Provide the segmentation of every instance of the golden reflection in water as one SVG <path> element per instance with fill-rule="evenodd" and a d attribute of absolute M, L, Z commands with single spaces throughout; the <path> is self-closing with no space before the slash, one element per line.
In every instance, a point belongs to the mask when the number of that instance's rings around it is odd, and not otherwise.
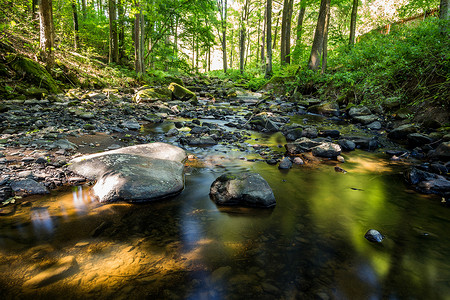
<path fill-rule="evenodd" d="M 393 170 L 391 163 L 385 159 L 374 157 L 373 156 L 369 158 L 361 156 L 353 156 L 348 158 L 348 162 L 355 165 L 352 168 L 352 172 L 357 173 L 385 173 L 392 172 Z M 345 164 L 343 166 L 345 169 Z"/>

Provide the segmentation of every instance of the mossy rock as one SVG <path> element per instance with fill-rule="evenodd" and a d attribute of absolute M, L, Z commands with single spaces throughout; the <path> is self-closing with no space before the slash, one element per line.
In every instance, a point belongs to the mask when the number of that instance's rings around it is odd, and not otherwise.
<path fill-rule="evenodd" d="M 171 91 L 165 88 L 146 88 L 148 89 L 143 89 L 137 92 L 133 97 L 133 101 L 137 103 L 151 102 L 155 102 L 159 100 L 166 101 L 170 99 L 171 95 Z"/>
<path fill-rule="evenodd" d="M 339 110 L 339 105 L 335 102 L 326 102 L 320 104 L 314 105 L 309 107 L 307 111 L 311 113 L 322 114 L 322 115 L 333 116 L 339 116 L 340 111 Z"/>
<path fill-rule="evenodd" d="M 185 101 L 189 100 L 193 102 L 197 102 L 197 98 L 195 93 L 184 87 L 179 85 L 179 84 L 173 82 L 169 85 L 168 89 L 172 91 L 172 98 L 175 99 Z"/>
<path fill-rule="evenodd" d="M 43 88 L 32 87 L 27 89 L 26 88 L 25 94 L 30 97 L 38 99 L 40 99 L 44 98 L 44 96 L 48 94 L 48 92 L 47 90 Z"/>
<path fill-rule="evenodd" d="M 38 63 L 28 58 L 20 56 L 14 56 L 10 55 L 6 60 L 11 61 L 11 66 L 13 70 L 20 74 L 25 74 L 31 83 L 41 86 L 45 88 L 51 93 L 55 94 L 60 92 L 60 90 L 57 83 L 47 71 L 47 70 Z"/>

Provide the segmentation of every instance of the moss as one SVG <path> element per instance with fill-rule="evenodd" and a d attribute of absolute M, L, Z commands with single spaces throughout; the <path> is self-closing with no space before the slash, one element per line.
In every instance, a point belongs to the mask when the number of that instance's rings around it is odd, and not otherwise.
<path fill-rule="evenodd" d="M 57 83 L 47 71 L 47 70 L 38 63 L 28 58 L 23 57 L 19 56 L 10 55 L 7 59 L 10 63 L 12 68 L 18 73 L 25 74 L 27 79 L 32 83 L 37 85 L 39 87 L 43 86 L 45 88 L 51 93 L 55 94 L 60 92 L 60 90 Z"/>
<path fill-rule="evenodd" d="M 197 102 L 197 98 L 195 94 L 195 93 L 184 87 L 179 85 L 179 84 L 173 82 L 169 85 L 168 89 L 172 91 L 172 97 L 176 99 L 183 100 L 183 101 L 188 100 L 195 102 Z"/>

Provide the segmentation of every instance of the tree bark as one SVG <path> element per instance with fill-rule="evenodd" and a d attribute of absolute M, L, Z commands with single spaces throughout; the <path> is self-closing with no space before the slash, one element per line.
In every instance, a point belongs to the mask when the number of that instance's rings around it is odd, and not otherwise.
<path fill-rule="evenodd" d="M 124 18 L 125 16 L 124 11 L 123 0 L 118 0 L 117 2 L 118 18 L 118 53 L 119 59 L 118 61 L 121 65 L 124 61 L 125 57 L 125 25 Z"/>
<path fill-rule="evenodd" d="M 139 77 L 140 76 L 144 73 L 145 69 L 145 67 L 143 61 L 143 43 L 142 39 L 143 33 L 141 29 L 141 23 L 143 23 L 141 15 L 141 10 L 139 2 L 135 2 L 135 6 L 137 10 L 137 13 L 135 13 L 134 26 L 134 31 L 133 38 L 134 36 L 134 40 L 135 70 Z"/>
<path fill-rule="evenodd" d="M 74 50 L 77 51 L 79 46 L 79 31 L 78 16 L 76 2 L 76 0 L 72 0 L 72 5 L 71 3 L 72 9 L 73 18 L 74 36 Z"/>
<path fill-rule="evenodd" d="M 38 2 L 40 1 L 37 0 L 32 0 L 31 4 L 32 20 L 38 19 L 39 15 L 37 11 Z"/>
<path fill-rule="evenodd" d="M 240 38 L 239 42 L 240 60 L 240 73 L 242 74 L 244 71 L 245 60 L 246 46 L 245 48 L 246 34 L 247 30 L 246 27 L 249 14 L 250 0 L 245 0 L 244 5 L 244 6 L 241 13 L 240 28 L 240 35 L 239 33 Z"/>
<path fill-rule="evenodd" d="M 54 45 L 54 30 L 52 8 L 52 0 L 40 0 L 39 6 L 40 28 L 40 48 L 42 52 L 43 59 L 46 64 L 47 69 L 49 69 L 53 66 L 54 62 L 54 55 L 53 51 Z"/>
<path fill-rule="evenodd" d="M 86 0 L 82 0 L 81 2 L 82 12 L 83 19 L 87 18 L 86 17 Z"/>
<path fill-rule="evenodd" d="M 314 38 L 310 56 L 308 64 L 308 68 L 312 70 L 318 70 L 320 63 L 320 58 L 323 51 L 323 46 L 324 34 L 327 12 L 327 7 L 331 0 L 321 0 L 319 15 L 314 36 Z"/>
<path fill-rule="evenodd" d="M 278 32 L 279 26 L 280 17 L 281 11 L 280 11 L 277 17 L 277 22 L 276 22 L 274 35 L 272 49 L 276 49 L 276 44 Z"/>
<path fill-rule="evenodd" d="M 290 64 L 290 59 L 289 55 L 290 53 L 290 39 L 291 25 L 293 6 L 293 0 L 284 0 L 282 20 L 281 28 L 280 49 L 280 59 L 281 65 Z"/>
<path fill-rule="evenodd" d="M 266 9 L 267 24 L 266 33 L 267 58 L 266 66 L 266 70 L 265 74 L 266 78 L 268 78 L 272 76 L 272 27 L 272 0 L 267 0 Z"/>
<path fill-rule="evenodd" d="M 322 64 L 322 68 L 321 72 L 322 74 L 325 73 L 327 65 L 327 51 L 328 33 L 330 17 L 330 0 L 329 0 L 327 4 L 326 21 L 325 20 L 324 33 L 323 45 Z"/>
<path fill-rule="evenodd" d="M 296 43 L 295 47 L 296 51 L 296 59 L 297 61 L 301 57 L 300 50 L 302 39 L 303 23 L 306 10 L 306 0 L 302 0 L 300 6 L 300 8 L 298 16 L 296 32 Z"/>
<path fill-rule="evenodd" d="M 226 35 L 227 29 L 227 0 L 219 0 L 217 3 L 217 7 L 220 15 L 221 27 L 221 32 L 219 33 L 219 37 L 221 44 L 222 55 L 223 65 L 223 70 L 225 74 L 227 71 L 227 54 L 226 43 L 227 33 Z"/>
<path fill-rule="evenodd" d="M 118 63 L 119 61 L 118 40 L 117 21 L 116 4 L 115 0 L 110 0 L 108 1 L 109 7 L 109 63 Z"/>
<path fill-rule="evenodd" d="M 349 41 L 349 45 L 354 45 L 355 41 L 356 31 L 357 11 L 358 5 L 359 0 L 353 0 L 353 3 L 351 15 L 350 30 Z"/>
<path fill-rule="evenodd" d="M 449 0 L 440 0 L 440 12 L 439 16 L 441 20 L 449 20 L 450 18 L 450 11 Z"/>
<path fill-rule="evenodd" d="M 265 64 L 266 60 L 265 53 L 265 44 L 267 20 L 267 9 L 264 9 L 264 21 L 262 33 L 261 43 L 260 48 L 261 46 L 261 62 L 263 66 L 263 70 L 264 72 L 266 67 Z"/>

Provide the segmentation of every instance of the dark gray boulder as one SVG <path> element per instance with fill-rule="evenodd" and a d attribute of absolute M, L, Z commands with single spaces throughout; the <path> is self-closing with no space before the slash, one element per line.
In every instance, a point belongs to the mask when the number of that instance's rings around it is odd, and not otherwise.
<path fill-rule="evenodd" d="M 375 243 L 380 243 L 383 241 L 384 237 L 380 232 L 374 229 L 369 229 L 364 236 L 368 241 Z"/>
<path fill-rule="evenodd" d="M 362 123 L 360 124 L 366 125 L 370 124 L 378 120 L 378 117 L 375 115 L 366 115 L 362 116 L 356 116 L 353 118 L 353 122 L 358 123 Z"/>
<path fill-rule="evenodd" d="M 441 159 L 448 160 L 450 159 L 450 141 L 449 141 L 441 143 L 438 147 L 437 147 L 435 152 L 434 152 L 433 156 L 437 157 Z"/>
<path fill-rule="evenodd" d="M 450 181 L 443 176 L 428 172 L 412 167 L 404 173 L 405 178 L 408 183 L 412 185 L 420 192 L 428 194 L 436 194 L 444 196 L 448 196 L 450 193 Z"/>
<path fill-rule="evenodd" d="M 355 107 L 351 107 L 348 113 L 348 115 L 352 118 L 359 116 L 363 116 L 370 115 L 372 114 L 371 110 L 368 107 L 364 106 L 353 106 Z"/>
<path fill-rule="evenodd" d="M 266 181 L 259 174 L 251 173 L 244 173 L 236 175 L 223 175 L 217 178 L 212 184 L 210 190 L 210 197 L 217 205 L 236 206 L 264 207 L 266 208 L 276 206 L 276 201 L 272 190 Z"/>
<path fill-rule="evenodd" d="M 307 111 L 311 113 L 315 113 L 324 115 L 329 116 L 339 116 L 340 113 L 339 106 L 336 102 L 325 102 L 327 103 L 323 103 L 315 105 L 309 107 Z"/>
<path fill-rule="evenodd" d="M 284 132 L 284 135 L 287 141 L 294 141 L 302 137 L 303 131 L 303 129 L 299 127 L 295 128 L 294 128 L 287 130 L 289 131 Z"/>
<path fill-rule="evenodd" d="M 353 141 L 345 139 L 341 139 L 343 140 L 339 140 L 338 143 L 343 151 L 354 151 L 356 147 L 356 145 Z"/>
<path fill-rule="evenodd" d="M 416 133 L 417 131 L 417 129 L 415 125 L 411 124 L 406 124 L 398 127 L 389 132 L 388 136 L 390 139 L 399 140 L 406 140 L 406 139 L 409 134 Z"/>
<path fill-rule="evenodd" d="M 412 133 L 407 135 L 408 143 L 412 146 L 422 146 L 433 142 L 433 139 L 426 135 L 419 133 Z"/>
<path fill-rule="evenodd" d="M 16 193 L 18 193 L 28 195 L 41 194 L 45 194 L 49 193 L 48 189 L 41 183 L 36 181 L 32 179 L 25 179 L 23 180 L 16 180 L 12 181 L 10 185 L 12 190 Z"/>
<path fill-rule="evenodd" d="M 291 160 L 287 157 L 285 157 L 280 163 L 278 167 L 280 169 L 289 169 L 291 168 L 293 164 Z"/>

